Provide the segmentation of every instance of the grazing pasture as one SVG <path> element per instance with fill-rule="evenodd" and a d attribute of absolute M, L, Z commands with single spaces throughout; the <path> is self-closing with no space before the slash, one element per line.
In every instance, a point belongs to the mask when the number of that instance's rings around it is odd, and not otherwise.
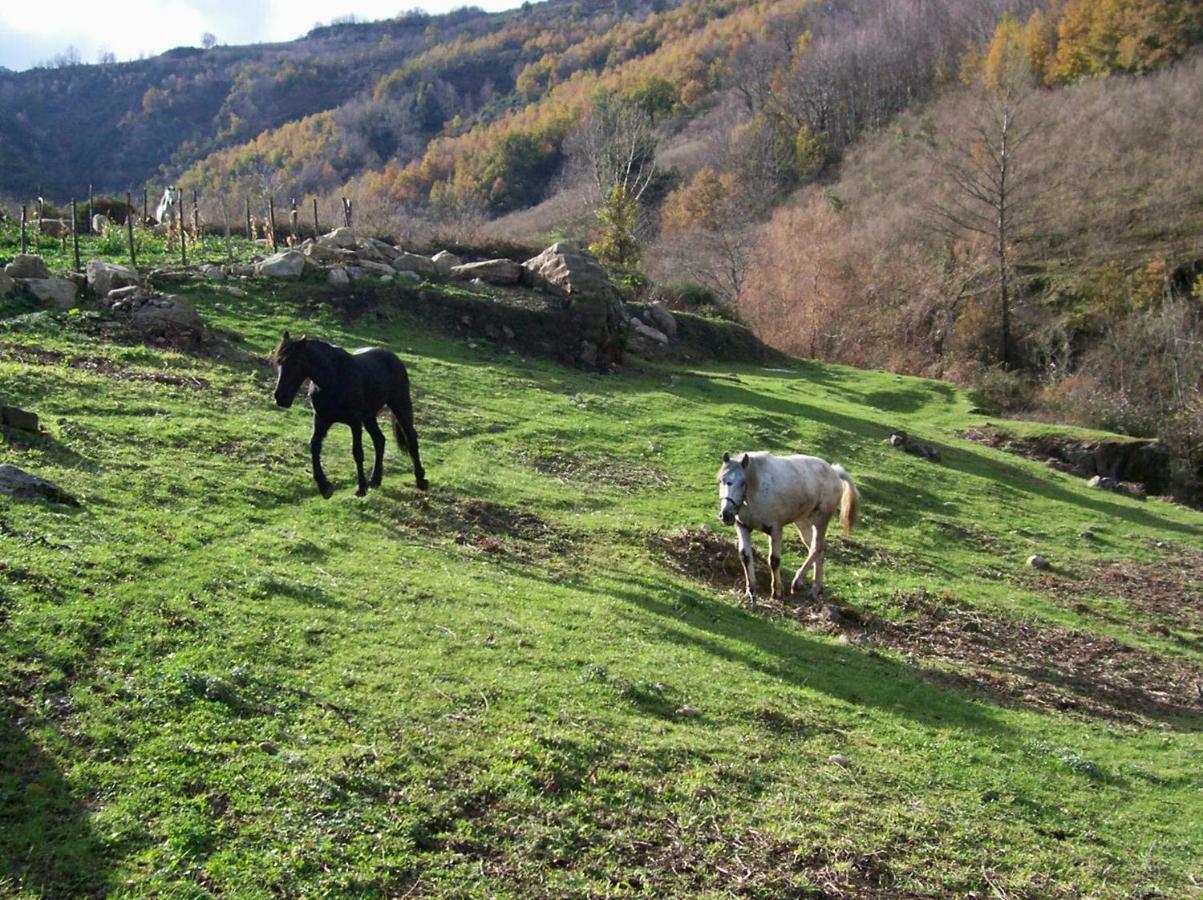
<path fill-rule="evenodd" d="M 0 458 L 57 481 L 84 505 L 0 503 L 0 894 L 63 896 L 604 896 L 1184 896 L 1203 875 L 1203 516 L 1192 510 L 1089 489 L 1081 480 L 957 436 L 987 421 L 950 385 L 798 361 L 784 367 L 637 364 L 621 375 L 591 375 L 430 331 L 396 311 L 348 324 L 292 286 L 239 298 L 202 286 L 185 292 L 210 323 L 242 334 L 244 348 L 266 357 L 285 328 L 349 346 L 388 345 L 408 366 L 430 490 L 419 492 L 390 434 L 383 487 L 356 499 L 348 430 L 331 430 L 325 460 L 335 497 L 321 500 L 308 473 L 308 416 L 275 408 L 272 368 L 101 340 L 92 313 L 51 315 L 0 305 L 0 395 L 42 415 L 40 437 L 5 436 Z M 809 453 L 845 464 L 862 494 L 856 534 L 829 534 L 825 607 L 744 602 L 734 533 L 718 521 L 714 477 L 724 449 Z M 940 447 L 941 465 L 895 451 L 885 442 L 898 428 Z M 787 541 L 783 566 L 801 565 L 801 546 Z M 1049 572 L 1024 566 L 1036 552 L 1051 561 Z"/>

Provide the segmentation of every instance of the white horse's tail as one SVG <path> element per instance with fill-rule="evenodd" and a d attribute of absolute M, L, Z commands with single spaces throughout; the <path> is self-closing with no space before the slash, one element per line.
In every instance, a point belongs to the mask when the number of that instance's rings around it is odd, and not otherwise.
<path fill-rule="evenodd" d="M 836 464 L 832 467 L 843 482 L 840 504 L 840 519 L 843 530 L 846 535 L 850 535 L 856 524 L 859 507 L 860 494 L 847 471 L 840 465 Z"/>

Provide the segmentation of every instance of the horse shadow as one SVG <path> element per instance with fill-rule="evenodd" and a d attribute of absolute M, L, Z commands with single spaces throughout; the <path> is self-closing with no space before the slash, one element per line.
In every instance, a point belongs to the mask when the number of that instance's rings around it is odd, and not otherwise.
<path fill-rule="evenodd" d="M 675 581 L 658 581 L 627 573 L 601 588 L 582 584 L 578 579 L 546 577 L 527 569 L 520 575 L 610 599 L 617 598 L 649 615 L 660 640 L 690 650 L 700 649 L 715 657 L 792 686 L 814 690 L 855 707 L 872 707 L 930 728 L 968 731 L 988 735 L 997 740 L 1010 740 L 1014 731 L 995 714 L 993 704 L 973 702 L 936 684 L 922 670 L 871 651 L 820 640 L 749 611 L 716 600 L 710 595 Z"/>
<path fill-rule="evenodd" d="M 38 896 L 102 897 L 108 893 L 109 882 L 103 845 L 89 824 L 85 804 L 76 797 L 57 763 L 41 750 L 25 732 L 14 706 L 0 704 L 0 894 L 9 890 Z"/>

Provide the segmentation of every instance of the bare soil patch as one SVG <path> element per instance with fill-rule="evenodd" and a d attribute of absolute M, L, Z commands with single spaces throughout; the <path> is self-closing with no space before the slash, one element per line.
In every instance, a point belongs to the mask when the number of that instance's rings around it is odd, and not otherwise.
<path fill-rule="evenodd" d="M 1187 660 L 1155 653 L 1079 630 L 1009 618 L 981 611 L 951 596 L 922 591 L 896 594 L 893 600 L 908 614 L 904 622 L 891 621 L 828 603 L 818 608 L 798 597 L 787 600 L 799 606 L 775 608 L 828 632 L 845 635 L 852 642 L 893 649 L 914 658 L 952 664 L 957 672 L 941 674 L 963 688 L 1042 710 L 1054 709 L 1142 724 L 1203 717 L 1203 668 Z M 690 530 L 671 536 L 657 535 L 651 539 L 652 548 L 666 557 L 671 568 L 718 591 L 743 590 L 743 576 L 734 539 L 704 529 Z M 1158 573 L 1130 564 L 1118 564 L 1101 572 L 1103 583 L 1154 588 L 1129 594 L 1151 608 L 1169 608 L 1185 583 L 1199 589 L 1188 558 Z M 874 550 L 851 540 L 831 545 L 840 547 L 846 559 L 864 563 L 874 560 Z M 768 593 L 768 573 L 762 559 L 758 565 L 758 592 Z M 1189 609 L 1198 610 L 1198 593 Z M 1075 591 L 1082 587 L 1076 582 L 1066 582 Z"/>
<path fill-rule="evenodd" d="M 504 556 L 527 561 L 572 552 L 572 542 L 570 537 L 533 513 L 478 499 L 458 499 L 435 494 L 420 496 L 413 504 L 425 519 L 441 522 L 440 529 L 455 533 L 455 543 L 475 548 L 490 555 Z"/>
<path fill-rule="evenodd" d="M 600 484 L 629 493 L 655 486 L 668 484 L 670 479 L 664 474 L 648 464 L 637 464 L 614 459 L 598 459 L 567 452 L 538 454 L 520 451 L 516 455 L 519 460 L 541 474 L 546 475 L 567 483 Z"/>
<path fill-rule="evenodd" d="M 1203 633 L 1203 551 L 1176 545 L 1166 558 L 1154 563 L 1118 562 L 1079 572 L 1069 577 L 1050 572 L 1040 573 L 1035 585 L 1084 612 L 1089 612 L 1090 608 L 1079 599 L 1090 596 L 1110 596 L 1119 598 L 1148 616 L 1148 630 L 1163 634 L 1171 627 Z"/>
<path fill-rule="evenodd" d="M 1040 709 L 1072 710 L 1088 715 L 1142 723 L 1203 716 L 1203 669 L 1185 660 L 1157 654 L 1079 630 L 1009 618 L 982 612 L 949 596 L 922 591 L 896 594 L 894 600 L 911 615 L 902 623 L 861 615 L 851 609 L 840 609 L 840 623 L 831 627 L 853 638 L 897 650 L 916 658 L 935 659 L 955 664 L 964 674 L 957 679 L 1004 699 Z"/>

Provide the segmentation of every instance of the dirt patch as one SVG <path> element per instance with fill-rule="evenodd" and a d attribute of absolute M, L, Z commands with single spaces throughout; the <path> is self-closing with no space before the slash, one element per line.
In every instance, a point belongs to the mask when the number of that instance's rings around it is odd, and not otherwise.
<path fill-rule="evenodd" d="M 551 453 L 537 454 L 519 450 L 515 455 L 524 464 L 529 466 L 539 473 L 567 483 L 601 484 L 631 493 L 653 486 L 667 485 L 671 480 L 665 474 L 647 464 L 636 464 L 610 459 L 595 459 L 571 453 Z"/>
<path fill-rule="evenodd" d="M 1094 612 L 1080 598 L 1092 596 L 1109 596 L 1119 598 L 1148 616 L 1147 629 L 1153 633 L 1166 634 L 1170 627 L 1203 634 L 1203 551 L 1176 545 L 1168 558 L 1152 563 L 1118 562 L 1077 573 L 1072 578 L 1049 572 L 1041 573 L 1033 580 L 1032 586 L 1048 592 L 1082 613 Z"/>
<path fill-rule="evenodd" d="M 10 359 L 21 363 L 37 365 L 59 365 L 81 370 L 115 380 L 122 381 L 154 383 L 205 391 L 210 386 L 208 380 L 191 374 L 175 374 L 163 372 L 147 372 L 122 367 L 109 358 L 89 355 L 72 355 L 58 351 L 17 344 L 0 344 L 0 352 Z"/>
<path fill-rule="evenodd" d="M 568 536 L 533 513 L 478 499 L 459 500 L 435 494 L 418 496 L 413 506 L 424 518 L 441 523 L 440 527 L 455 534 L 455 542 L 491 555 L 510 557 L 527 561 L 572 552 L 572 542 Z"/>
<path fill-rule="evenodd" d="M 652 549 L 664 555 L 674 570 L 690 578 L 702 581 L 716 591 L 744 590 L 744 578 L 734 533 L 726 536 L 702 527 L 701 529 L 690 529 L 671 535 L 654 534 L 650 541 Z M 761 554 L 754 549 L 754 560 L 757 564 L 758 592 L 768 592 L 770 576 Z"/>
<path fill-rule="evenodd" d="M 911 615 L 902 623 L 862 616 L 850 609 L 839 609 L 838 624 L 831 624 L 831 616 L 810 615 L 853 639 L 894 649 L 911 656 L 954 663 L 962 672 L 952 678 L 1004 699 L 1040 709 L 1072 710 L 1088 715 L 1142 723 L 1203 716 L 1203 669 L 1184 660 L 1163 656 L 1077 630 L 1007 618 L 982 612 L 949 596 L 921 590 L 896 594 L 893 600 Z"/>
<path fill-rule="evenodd" d="M 952 663 L 959 671 L 940 675 L 967 690 L 984 692 L 1004 700 L 1040 709 L 1070 710 L 1086 715 L 1143 723 L 1203 716 L 1203 668 L 1182 659 L 1157 654 L 1079 630 L 1010 619 L 984 612 L 947 595 L 940 596 L 922 591 L 896 594 L 894 602 L 909 614 L 904 622 L 889 621 L 828 603 L 819 608 L 793 597 L 796 607 L 774 605 L 774 611 L 801 619 L 813 627 L 848 638 L 852 642 L 889 648 L 916 658 Z M 703 529 L 688 529 L 678 534 L 653 536 L 650 546 L 667 559 L 671 568 L 720 592 L 743 591 L 743 574 L 734 537 Z M 1189 604 L 1184 599 L 1173 614 L 1184 616 L 1183 610 L 1199 611 L 1198 568 L 1192 568 L 1188 554 L 1160 572 L 1123 563 L 1100 572 L 1103 583 L 1157 588 L 1124 595 L 1157 610 L 1171 609 L 1186 587 L 1195 592 Z M 878 565 L 898 564 L 889 554 L 854 541 L 832 543 L 831 560 Z M 757 592 L 767 595 L 769 574 L 763 558 L 757 557 Z M 1065 582 L 1074 590 L 1094 594 L 1077 582 Z"/>

